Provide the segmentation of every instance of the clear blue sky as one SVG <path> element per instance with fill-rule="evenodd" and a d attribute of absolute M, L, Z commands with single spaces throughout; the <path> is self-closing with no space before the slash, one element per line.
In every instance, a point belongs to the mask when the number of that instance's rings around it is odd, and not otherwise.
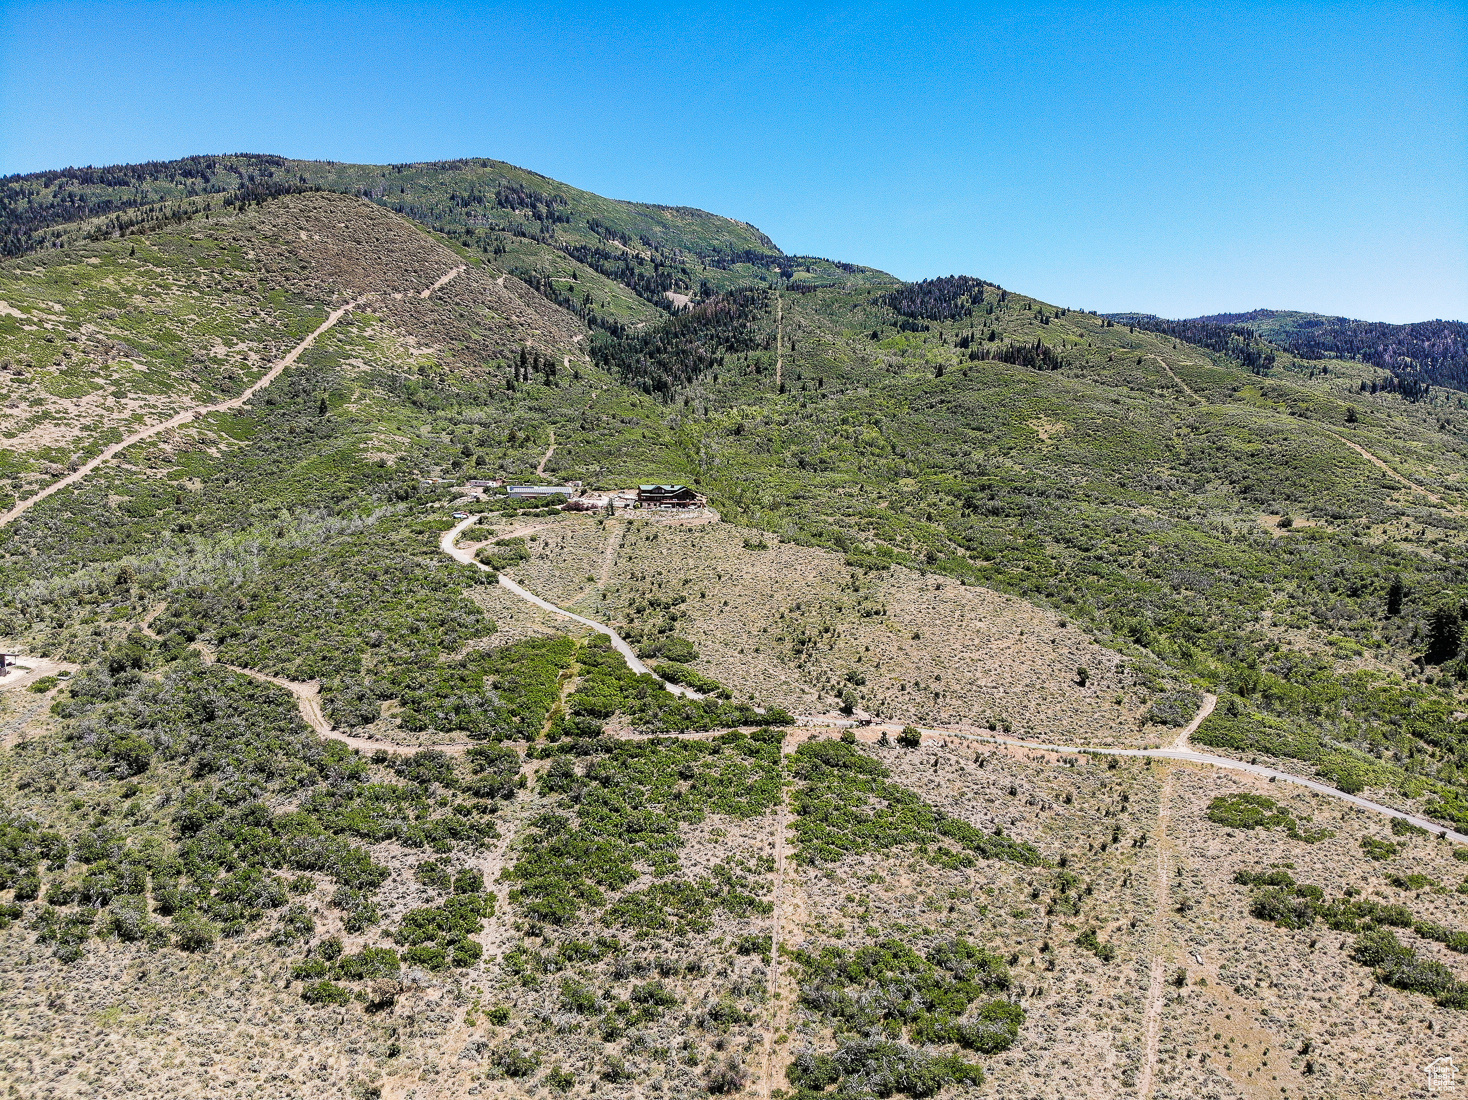
<path fill-rule="evenodd" d="M 908 278 L 968 272 L 1073 308 L 1148 310 L 1173 317 L 1263 307 L 1304 309 L 1384 320 L 1468 319 L 1468 3 L 1107 4 L 968 3 L 635 3 L 523 0 L 512 3 L 0 2 L 0 173 L 236 151 L 376 163 L 481 155 L 500 158 L 612 197 L 698 206 L 758 224 L 786 250 L 872 264 Z"/>

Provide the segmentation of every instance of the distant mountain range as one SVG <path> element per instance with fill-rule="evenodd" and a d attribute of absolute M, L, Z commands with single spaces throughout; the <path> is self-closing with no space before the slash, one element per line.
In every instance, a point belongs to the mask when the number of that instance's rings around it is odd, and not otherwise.
<path fill-rule="evenodd" d="M 1294 311 L 1260 309 L 1242 313 L 1223 313 L 1175 321 L 1139 313 L 1110 314 L 1110 319 L 1224 351 L 1229 342 L 1253 345 L 1265 342 L 1303 359 L 1352 359 L 1370 364 L 1398 378 L 1424 386 L 1437 385 L 1468 389 L 1468 322 L 1436 320 L 1404 324 L 1392 324 Z"/>

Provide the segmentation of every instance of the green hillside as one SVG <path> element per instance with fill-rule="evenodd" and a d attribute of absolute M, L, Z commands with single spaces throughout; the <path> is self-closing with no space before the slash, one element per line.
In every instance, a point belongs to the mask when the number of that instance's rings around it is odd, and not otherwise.
<path fill-rule="evenodd" d="M 904 283 L 869 267 L 785 254 L 753 226 L 699 211 L 606 199 L 488 159 L 378 167 L 238 155 L 0 180 L 6 258 L 0 262 L 0 639 L 54 671 L 0 697 L 6 958 L 46 982 L 112 960 L 96 979 L 121 1006 L 128 971 L 170 959 L 169 977 L 143 983 L 161 1005 L 173 982 L 237 989 L 255 1027 L 272 1035 L 259 1058 L 299 1085 L 298 1043 L 340 1044 L 331 1095 L 400 1095 L 407 1087 L 576 1093 L 636 1083 L 650 1094 L 1040 1095 L 1081 1052 L 1054 1039 L 1064 1004 L 1145 1036 L 1148 929 L 1129 919 L 1168 828 L 1211 830 L 1215 849 L 1258 824 L 1209 809 L 1221 794 L 1201 782 L 1115 758 L 1007 754 L 960 738 L 1011 729 L 1042 740 L 1044 718 L 1081 698 L 1132 745 L 1170 744 L 1205 692 L 1220 698 L 1191 740 L 1468 827 L 1468 416 L 1456 391 L 1384 391 L 1370 363 L 1302 358 L 1264 332 L 1193 343 L 1139 319 L 1063 309 L 971 276 Z M 467 481 L 580 482 L 590 490 L 686 483 L 708 497 L 722 524 L 685 528 L 655 513 L 556 513 L 539 502 L 466 492 Z M 1257 844 L 1321 845 L 1341 875 L 1414 851 L 1416 832 L 1385 842 L 1332 805 L 1330 821 L 1257 840 L 1272 824 L 1309 816 L 1305 794 L 1255 834 Z M 1208 912 L 1231 936 L 1257 918 L 1226 876 L 1161 883 L 1156 928 L 1227 896 L 1238 912 Z M 697 689 L 700 699 L 639 674 L 601 635 L 529 607 L 494 582 L 497 570 L 581 614 L 606 617 L 665 681 Z M 1129 1037 L 1103 1071 L 1112 1091 L 1133 1087 L 1147 1044 Z M 903 726 L 936 724 L 958 698 L 1016 700 L 964 715 L 926 743 Z M 857 740 L 799 700 L 887 721 Z M 93 467 L 108 445 L 174 420 Z M 1446 944 L 1453 893 L 1429 914 Z M 439 540 L 462 521 L 464 559 Z M 282 1021 L 309 1011 L 311 1036 Z"/>

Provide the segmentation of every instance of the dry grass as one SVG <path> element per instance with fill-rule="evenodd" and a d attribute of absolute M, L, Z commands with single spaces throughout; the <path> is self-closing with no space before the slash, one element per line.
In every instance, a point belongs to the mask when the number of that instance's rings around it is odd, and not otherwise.
<path fill-rule="evenodd" d="M 532 559 L 512 572 L 528 587 L 549 599 L 620 628 L 645 626 L 658 615 L 636 608 L 648 598 L 684 598 L 676 607 L 676 632 L 694 642 L 701 656 L 696 667 L 747 698 L 803 714 L 835 713 L 845 689 L 856 694 L 859 712 L 896 722 L 980 726 L 1009 722 L 1016 733 L 1076 744 L 1160 744 L 1166 733 L 1140 723 L 1150 699 L 1127 662 L 1057 616 L 1012 597 L 899 568 L 870 574 L 850 569 L 839 554 L 778 542 L 755 531 L 721 523 L 690 527 L 642 517 L 607 521 L 569 515 L 502 530 L 531 532 Z M 749 551 L 744 544 L 764 538 L 769 549 Z M 793 641 L 804 634 L 815 643 L 799 649 Z M 1088 669 L 1087 686 L 1079 685 L 1078 669 Z M 617 539 L 609 571 L 607 549 Z"/>
<path fill-rule="evenodd" d="M 1468 896 L 1425 891 L 1407 897 L 1386 882 L 1388 874 L 1417 869 L 1452 887 L 1465 869 L 1439 840 L 1410 839 L 1407 852 L 1384 865 L 1363 858 L 1359 838 L 1390 835 L 1382 820 L 1314 796 L 1202 768 L 1105 762 L 981 746 L 949 736 L 915 750 L 870 746 L 901 783 L 956 817 L 1033 842 L 1052 860 L 1064 853 L 1089 889 L 1078 912 L 1048 914 L 1057 871 L 982 860 L 973 869 L 939 869 L 914 852 L 876 854 L 805 868 L 789 863 L 782 886 L 788 943 L 853 947 L 891 936 L 919 945 L 960 934 L 1009 956 L 1027 1021 L 1013 1050 L 986 1060 L 987 1083 L 957 1096 L 1129 1096 L 1145 1055 L 1146 1001 L 1153 952 L 1188 972 L 1187 985 L 1164 988 L 1155 1097 L 1370 1097 L 1407 1094 L 1416 1066 L 1440 1054 L 1468 1057 L 1460 1014 L 1437 1009 L 1425 998 L 1379 986 L 1346 955 L 1348 936 L 1326 931 L 1286 932 L 1247 915 L 1248 890 L 1231 882 L 1237 868 L 1289 862 L 1296 877 L 1336 892 L 1348 884 L 1455 927 L 1468 927 Z M 0 1079 L 25 1096 L 287 1096 L 432 1098 L 547 1095 L 536 1083 L 551 1064 L 578 1074 L 571 1096 L 586 1096 L 614 1048 L 558 1003 L 561 978 L 581 976 L 613 996 L 625 996 L 635 978 L 616 979 L 603 963 L 525 981 L 497 961 L 511 948 L 544 946 L 507 903 L 507 884 L 494 882 L 498 909 L 481 936 L 486 958 L 471 970 L 440 975 L 406 972 L 391 1009 L 309 1008 L 288 983 L 288 955 L 255 937 L 221 944 L 204 956 L 92 940 L 82 962 L 62 967 L 20 925 L 0 934 L 0 958 L 9 978 Z M 720 919 L 705 937 L 630 940 L 631 958 L 702 964 L 702 972 L 665 978 L 682 1003 L 644 1032 L 625 1061 L 636 1076 L 620 1095 L 696 1095 L 709 1060 L 736 1053 L 759 1082 L 766 1031 L 778 1010 L 788 1027 L 776 1049 L 774 1086 L 783 1086 L 783 1062 L 808 1043 L 828 1050 L 834 1040 L 826 1023 L 795 1003 L 796 976 L 787 963 L 778 1008 L 763 998 L 768 975 L 760 960 L 731 953 L 735 936 L 769 928 L 769 918 Z M 1226 831 L 1203 816 L 1212 796 L 1243 789 L 1263 790 L 1338 835 L 1312 846 L 1275 833 Z M 753 861 L 774 853 L 774 816 L 740 822 L 713 817 L 684 829 L 681 875 L 694 877 L 716 862 Z M 455 864 L 475 864 L 492 884 L 543 801 L 530 793 L 510 803 L 497 819 L 503 838 Z M 387 844 L 373 850 L 395 873 L 380 893 L 388 921 L 430 897 L 410 873 L 425 853 Z M 732 993 L 756 1018 L 721 1035 L 693 1027 L 690 1019 L 719 995 Z M 520 1081 L 497 1077 L 487 1055 L 507 1041 L 542 1054 L 542 1071 Z M 1165 867 L 1183 869 L 1159 885 L 1154 847 L 1164 766 L 1173 768 Z M 1088 927 L 1117 947 L 1117 959 L 1105 964 L 1073 942 Z M 325 884 L 307 898 L 322 933 L 338 929 Z M 484 1011 L 503 1004 L 513 1015 L 504 1028 L 483 1020 Z M 589 923 L 557 934 L 588 937 L 604 930 Z M 1456 956 L 1416 943 L 1460 971 Z M 1151 934 L 1161 902 L 1161 938 Z"/>

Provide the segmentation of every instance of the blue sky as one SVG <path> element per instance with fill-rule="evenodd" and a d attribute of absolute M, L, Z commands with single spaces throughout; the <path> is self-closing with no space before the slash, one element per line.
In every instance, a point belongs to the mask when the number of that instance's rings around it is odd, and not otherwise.
<path fill-rule="evenodd" d="M 1174 317 L 1264 307 L 1304 309 L 1384 320 L 1468 319 L 1468 4 L 1283 4 L 789 3 L 396 3 L 49 3 L 0 0 L 0 173 L 238 151 L 375 163 L 473 156 L 494 156 L 609 196 L 703 207 L 757 224 L 785 250 L 867 263 L 908 278 L 967 272 L 1072 308 L 1147 310 Z"/>

